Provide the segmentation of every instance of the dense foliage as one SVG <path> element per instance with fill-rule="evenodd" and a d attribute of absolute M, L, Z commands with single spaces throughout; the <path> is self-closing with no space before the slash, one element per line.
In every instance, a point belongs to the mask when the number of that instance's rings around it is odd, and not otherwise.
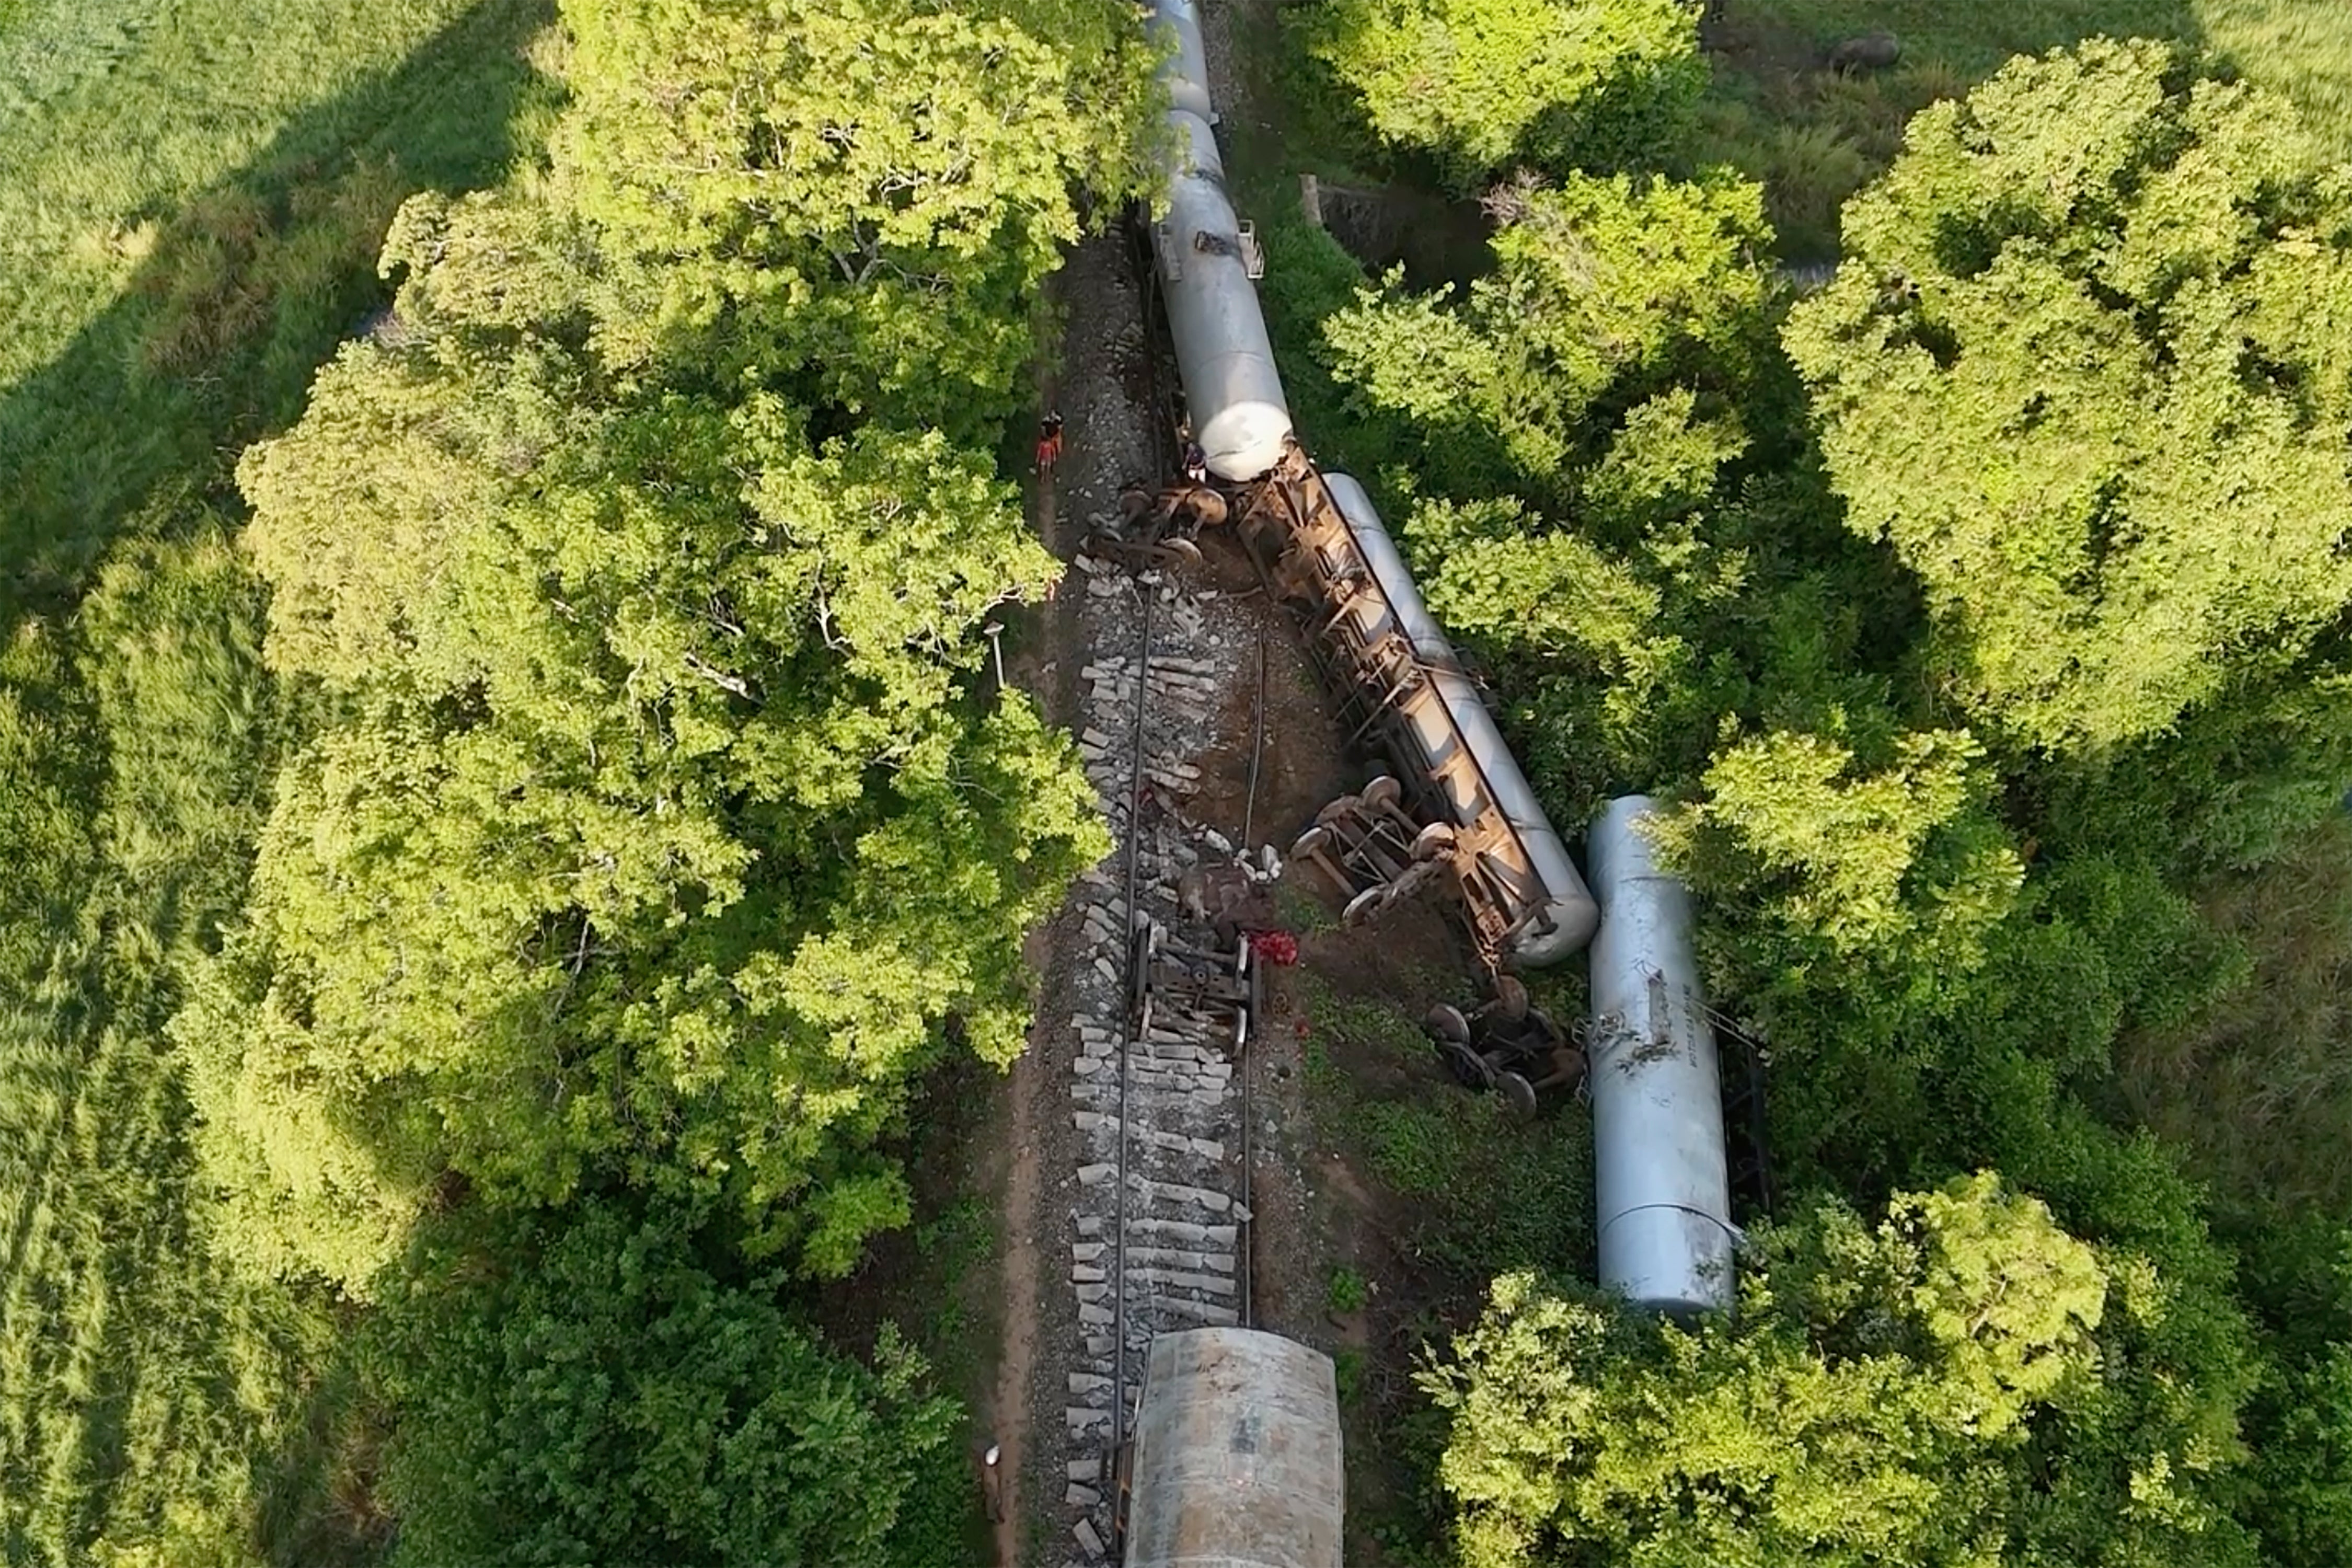
<path fill-rule="evenodd" d="M 828 1349 L 776 1306 L 777 1279 L 721 1282 L 695 1254 L 698 1215 L 672 1205 L 635 1206 L 598 1197 L 554 1216 L 437 1237 L 370 1330 L 386 1394 L 404 1411 L 406 1431 L 383 1489 L 402 1522 L 394 1562 L 448 1567 L 518 1563 L 809 1566 L 855 1563 L 896 1568 L 890 1538 L 900 1501 L 919 1468 L 936 1465 L 956 1415 L 951 1402 L 920 1394 L 922 1368 L 887 1330 L 872 1372 Z"/>
<path fill-rule="evenodd" d="M 1863 1264 L 1811 1271 L 1788 1249 L 1832 1223 L 1816 1215 L 1778 1233 L 1737 1327 L 1647 1339 L 1523 1284 L 1467 1353 L 1496 1358 L 1487 1394 L 1541 1387 L 1540 1406 L 1483 1414 L 1457 1382 L 1448 1468 L 1470 1560 L 1503 1562 L 1529 1542 L 1562 1561 L 2315 1562 L 2344 1557 L 2344 1278 L 2328 1266 L 2340 1221 L 2255 1199 L 2215 1214 L 2173 1146 L 2133 1127 L 2116 1077 L 2118 1044 L 2191 1031 L 2247 987 L 2255 958 L 2197 901 L 2217 868 L 2263 866 L 2310 837 L 2348 776 L 2340 639 L 2352 336 L 2333 301 L 2352 250 L 2347 182 L 2286 103 L 2158 46 L 2097 43 L 2011 67 L 1913 124 L 1906 152 L 1847 214 L 1851 254 L 1828 289 L 1791 310 L 1758 191 L 1721 171 L 1688 174 L 1674 153 L 1616 180 L 1519 173 L 1492 191 L 1494 269 L 1464 289 L 1415 297 L 1397 280 L 1319 302 L 1315 359 L 1341 386 L 1352 462 L 1377 468 L 1432 604 L 1485 666 L 1539 787 L 1568 821 L 1629 788 L 1676 798 L 1665 847 L 1701 891 L 1710 985 L 1772 1049 L 1771 1133 L 1786 1185 L 1872 1211 L 1978 1171 L 2033 1199 L 2096 1265 L 2094 1359 L 1995 1431 L 1953 1433 L 1919 1414 L 1949 1393 L 1948 1367 L 1854 1362 L 1811 1292 Z M 1882 1281 L 1891 1313 L 1916 1289 Z"/>
<path fill-rule="evenodd" d="M 1018 1048 L 1024 929 L 1100 848 L 1066 742 L 981 675 L 983 620 L 1054 566 L 994 472 L 1033 346 L 1031 300 L 1077 231 L 1080 188 L 1114 208 L 1144 168 L 1150 59 L 1130 16 L 1095 0 L 926 6 L 580 3 L 528 47 L 569 104 L 522 114 L 525 45 L 545 17 L 500 6 L 425 47 L 356 30 L 312 96 L 368 64 L 403 73 L 292 128 L 248 189 L 157 191 L 154 226 L 99 226 L 88 350 L 0 406 L 10 461 L 0 822 L 19 868 L 0 896 L 9 1044 L 0 1089 L 15 1241 L 0 1300 L 0 1542 L 11 1562 L 333 1562 L 392 1533 L 368 1490 L 380 1446 L 415 1560 L 881 1561 L 908 1478 L 953 1420 L 887 1352 L 877 1373 L 825 1348 L 798 1280 L 846 1271 L 909 1194 L 887 1144 L 905 1133 L 909 1083 L 952 1049 L 995 1064 Z M 418 137 L 446 192 L 371 154 L 372 115 L 469 101 L 462 164 Z M 550 1376 L 560 1341 L 623 1383 L 610 1404 Z M 350 1301 L 391 1304 L 354 1405 Z M 38 364 L 68 334 L 5 342 L 6 364 Z M 310 47 L 290 0 L 253 24 Z"/>
<path fill-rule="evenodd" d="M 1488 1313 L 1423 1378 L 1454 1424 L 1442 1477 L 1462 1503 L 1465 1568 L 1525 1564 L 1822 1564 L 2247 1561 L 2243 1533 L 2198 1492 L 2200 1477 L 2231 1455 L 2227 1441 L 2149 1408 L 2130 1322 L 2163 1312 L 2163 1282 L 2143 1258 L 2095 1250 L 2061 1231 L 2042 1205 L 1979 1175 L 1927 1194 L 1897 1194 L 1875 1227 L 1836 1203 L 1763 1236 L 1744 1275 L 1738 1321 L 1645 1327 L 1519 1273 L 1496 1280 Z"/>
<path fill-rule="evenodd" d="M 1372 128 L 1388 142 L 1432 153 L 1453 181 L 1470 185 L 1483 173 L 1519 157 L 1553 169 L 1643 167 L 1684 130 L 1707 77 L 1683 0 L 1319 0 L 1306 30 L 1309 47 L 1360 100 Z"/>
<path fill-rule="evenodd" d="M 1848 206 L 1845 262 L 1831 287 L 1793 312 L 1787 340 L 1813 392 L 1826 458 L 1853 530 L 1887 542 L 1924 586 L 1931 625 L 1930 668 L 1958 709 L 2021 746 L 2094 750 L 2158 732 L 2231 684 L 2312 679 L 2304 659 L 2352 596 L 2352 564 L 2341 547 L 2352 517 L 2342 455 L 2352 416 L 2342 319 L 2352 296 L 2352 178 L 2323 169 L 2295 116 L 2245 84 L 2167 85 L 2173 58 L 2158 45 L 2091 43 L 2074 55 L 1998 75 L 1965 101 L 1938 103 L 1916 118 L 1894 171 Z"/>
<path fill-rule="evenodd" d="M 268 660 L 329 716 L 279 773 L 248 913 L 177 1026 L 238 1247 L 270 1267 L 312 1268 L 357 1289 L 393 1252 L 438 1171 L 454 1167 L 489 1202 L 560 1202 L 596 1168 L 668 1192 L 725 1192 L 762 1254 L 790 1247 L 812 1272 L 844 1272 L 872 1229 L 905 1219 L 903 1185 L 867 1152 L 950 1022 L 984 1058 L 1007 1061 L 1020 1040 L 1018 936 L 1099 849 L 1080 776 L 1022 699 L 970 694 L 986 610 L 1043 591 L 1053 569 L 986 459 L 936 427 L 948 403 L 970 420 L 1005 407 L 1012 367 L 1002 350 L 972 364 L 972 384 L 929 366 L 913 394 L 897 379 L 909 343 L 1033 289 L 1070 226 L 1068 182 L 1104 171 L 1071 119 L 1090 102 L 1101 132 L 1127 124 L 1067 53 L 996 22 L 905 15 L 890 81 L 961 80 L 978 100 L 932 99 L 938 133 L 907 136 L 894 111 L 857 136 L 847 100 L 788 99 L 751 87 L 838 53 L 860 58 L 878 12 L 843 33 L 829 14 L 584 7 L 569 74 L 575 91 L 543 180 L 456 202 L 420 197 L 394 224 L 383 265 L 404 279 L 390 331 L 350 348 L 322 374 L 302 423 L 245 462 L 251 555 L 272 587 Z M 798 139 L 833 153 L 780 157 L 808 186 L 779 185 L 761 148 Z"/>

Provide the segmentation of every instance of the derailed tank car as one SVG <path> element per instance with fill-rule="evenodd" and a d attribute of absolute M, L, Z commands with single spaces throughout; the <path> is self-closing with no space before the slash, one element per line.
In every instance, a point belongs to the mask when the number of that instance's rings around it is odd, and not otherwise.
<path fill-rule="evenodd" d="M 1730 1308 L 1738 1231 L 1732 1224 L 1717 1044 L 1703 999 L 1692 942 L 1693 918 L 1686 889 L 1659 868 L 1641 826 L 1658 812 L 1649 796 L 1612 800 L 1590 834 L 1590 862 L 1602 915 L 1591 956 L 1591 1018 L 1586 1039 L 1595 1145 L 1600 1281 L 1638 1304 L 1684 1318 Z"/>
<path fill-rule="evenodd" d="M 1135 1424 L 1124 1538 L 1126 1568 L 1340 1568 L 1344 1505 L 1341 1435 L 1332 1362 L 1319 1352 L 1276 1335 L 1233 1327 L 1161 1333 L 1152 1341 Z"/>
<path fill-rule="evenodd" d="M 1429 613 L 1367 494 L 1347 476 L 1321 476 L 1298 449 L 1254 281 L 1263 266 L 1254 232 L 1236 216 L 1226 192 L 1193 0 L 1154 0 L 1153 23 L 1173 46 L 1162 70 L 1180 149 L 1167 216 L 1152 226 L 1152 257 L 1191 422 L 1212 476 L 1238 489 L 1253 550 L 1289 602 L 1306 616 L 1319 660 L 1398 763 L 1414 813 L 1370 794 L 1337 804 L 1322 824 L 1321 863 L 1349 891 L 1359 917 L 1451 871 L 1481 958 L 1492 968 L 1557 963 L 1589 942 L 1596 919 L 1594 903 L 1484 702 Z"/>

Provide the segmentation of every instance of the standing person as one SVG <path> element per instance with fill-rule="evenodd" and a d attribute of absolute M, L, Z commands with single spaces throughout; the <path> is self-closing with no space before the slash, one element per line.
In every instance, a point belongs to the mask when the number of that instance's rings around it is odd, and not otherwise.
<path fill-rule="evenodd" d="M 1197 440 L 1188 438 L 1184 446 L 1181 462 L 1186 478 L 1195 485 L 1206 483 L 1208 472 L 1205 453 Z"/>
<path fill-rule="evenodd" d="M 1055 409 L 1048 412 L 1040 422 L 1035 470 L 1042 474 L 1051 474 L 1062 453 L 1064 419 Z"/>
<path fill-rule="evenodd" d="M 1004 1518 L 1003 1480 L 999 1466 L 1002 1448 L 992 1442 L 982 1458 L 982 1487 L 987 1516 L 991 1522 L 1002 1522 Z"/>

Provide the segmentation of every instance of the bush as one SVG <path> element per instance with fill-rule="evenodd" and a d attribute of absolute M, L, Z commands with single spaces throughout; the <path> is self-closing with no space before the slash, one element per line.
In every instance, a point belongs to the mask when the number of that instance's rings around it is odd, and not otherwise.
<path fill-rule="evenodd" d="M 397 1410 L 384 1487 L 402 1521 L 395 1562 L 448 1568 L 521 1563 L 818 1567 L 854 1562 L 890 1568 L 885 1546 L 919 1470 L 931 1465 L 954 1426 L 955 1405 L 922 1393 L 923 1365 L 886 1330 L 871 1371 L 835 1352 L 780 1308 L 776 1276 L 730 1281 L 712 1275 L 696 1255 L 698 1213 L 592 1198 L 571 1211 L 500 1222 L 480 1216 L 433 1237 L 372 1328 L 380 1391 Z"/>
<path fill-rule="evenodd" d="M 1486 174 L 1520 159 L 1556 173 L 1653 165 L 1685 136 L 1707 74 L 1698 54 L 1694 13 L 1682 0 L 1324 0 L 1307 32 L 1309 49 L 1361 95 L 1371 124 L 1388 141 L 1431 150 L 1459 188 L 1474 189 Z"/>

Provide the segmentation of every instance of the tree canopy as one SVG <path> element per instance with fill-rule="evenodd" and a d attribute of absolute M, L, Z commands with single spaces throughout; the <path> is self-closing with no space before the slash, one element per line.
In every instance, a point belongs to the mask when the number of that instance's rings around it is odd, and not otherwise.
<path fill-rule="evenodd" d="M 2098 1250 L 2064 1233 L 2042 1205 L 1982 1174 L 1928 1193 L 1897 1194 L 1875 1226 L 1834 1201 L 1766 1236 L 1743 1277 L 1738 1321 L 1643 1327 L 1521 1273 L 1496 1280 L 1487 1314 L 1423 1375 L 1451 1423 L 1440 1478 L 1461 1504 L 1460 1547 L 1465 1568 L 1523 1564 L 1944 1564 L 2248 1562 L 2246 1536 L 2223 1515 L 2175 1483 L 2229 1457 L 2165 1409 L 2163 1369 L 2147 1364 L 2116 1321 L 2161 1313 L 2162 1285 L 2143 1259 Z"/>
<path fill-rule="evenodd" d="M 889 1543 L 901 1502 L 919 1469 L 938 1463 L 956 1411 L 951 1402 L 922 1393 L 923 1365 L 886 1329 L 871 1370 L 827 1348 L 776 1305 L 776 1279 L 717 1279 L 695 1255 L 699 1217 L 689 1209 L 595 1198 L 552 1216 L 443 1227 L 369 1327 L 369 1356 L 383 1395 L 403 1414 L 391 1443 L 385 1492 L 402 1522 L 394 1562 L 446 1568 L 520 1563 L 814 1567 L 850 1562 L 900 1568 Z"/>
<path fill-rule="evenodd" d="M 2094 41 L 2076 52 L 2013 63 L 1962 101 L 1935 104 L 1914 120 L 1894 168 L 1848 206 L 1846 258 L 1831 287 L 1793 312 L 1787 342 L 1814 394 L 1825 455 L 1856 531 L 1887 541 L 1927 589 L 1937 671 L 1959 706 L 2019 744 L 2058 750 L 2103 747 L 2158 732 L 2248 676 L 2295 669 L 2352 600 L 2352 493 L 2341 455 L 2352 425 L 2352 177 L 2325 168 L 2290 105 L 2246 84 L 2189 79 L 2165 47 Z"/>
<path fill-rule="evenodd" d="M 991 1061 L 1010 1060 L 1023 1031 L 1019 938 L 1102 843 L 1075 758 L 1023 697 L 975 690 L 990 608 L 1043 594 L 1055 571 L 988 458 L 930 425 L 938 374 L 912 399 L 888 392 L 906 310 L 954 333 L 956 311 L 1004 312 L 998 290 L 1034 284 L 1072 217 L 1061 163 L 1039 167 L 1035 131 L 941 94 L 937 108 L 980 139 L 944 148 L 854 99 L 813 99 L 753 129 L 720 113 L 808 49 L 851 43 L 798 7 L 780 32 L 762 8 L 586 9 L 575 22 L 574 96 L 545 179 L 457 201 L 420 197 L 394 222 L 383 265 L 402 279 L 394 334 L 352 345 L 322 373 L 302 422 L 247 457 L 247 550 L 272 588 L 267 659 L 328 717 L 281 769 L 245 922 L 177 1022 L 236 1242 L 269 1267 L 317 1269 L 357 1288 L 386 1259 L 445 1165 L 492 1202 L 558 1203 L 597 1169 L 672 1194 L 724 1193 L 751 1224 L 751 1246 L 840 1273 L 872 1228 L 905 1218 L 904 1186 L 867 1149 L 893 1122 L 901 1087 L 952 1034 Z M 889 24 L 894 82 L 952 79 L 984 95 L 1007 60 L 1076 71 L 1063 51 L 1022 35 L 916 10 Z M 868 258 L 810 294 L 793 259 L 856 243 Z M 795 137 L 837 153 L 788 163 L 806 187 L 785 190 L 766 171 Z M 922 281 L 877 319 L 860 314 L 903 285 L 921 252 Z M 628 182 L 668 166 L 700 171 L 677 189 Z M 682 79 L 662 95 L 642 91 L 650 58 Z M 1097 101 L 1090 149 L 1128 121 Z M 994 359 L 975 369 L 1001 401 L 1011 374 Z M 1041 239 L 1007 258 L 1005 235 L 1027 222 Z"/>
<path fill-rule="evenodd" d="M 1450 177 L 1465 185 L 1517 158 L 1554 170 L 1646 164 L 1657 144 L 1672 141 L 1693 110 L 1706 76 L 1685 0 L 1322 0 L 1308 27 L 1309 48 L 1360 96 L 1371 126 L 1383 139 L 1434 153 Z"/>

